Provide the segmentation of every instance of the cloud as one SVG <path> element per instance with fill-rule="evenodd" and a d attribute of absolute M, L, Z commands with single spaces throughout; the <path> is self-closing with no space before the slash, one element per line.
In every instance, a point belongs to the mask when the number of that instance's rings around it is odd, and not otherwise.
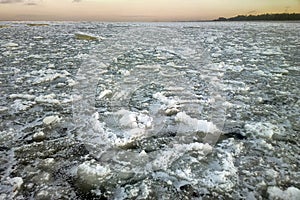
<path fill-rule="evenodd" d="M 20 3 L 24 3 L 24 5 L 31 6 L 37 5 L 38 3 L 32 0 L 0 0 L 0 4 L 9 4 Z"/>
<path fill-rule="evenodd" d="M 24 5 L 30 6 L 34 6 L 38 4 L 34 2 L 29 2 L 24 4 Z"/>
<path fill-rule="evenodd" d="M 23 2 L 23 0 L 0 0 L 0 3 L 3 4 L 17 3 Z"/>
<path fill-rule="evenodd" d="M 258 12 L 256 10 L 252 10 L 247 13 L 248 15 L 251 14 L 256 14 Z"/>
<path fill-rule="evenodd" d="M 77 3 L 83 1 L 81 0 L 73 0 L 74 3 Z"/>

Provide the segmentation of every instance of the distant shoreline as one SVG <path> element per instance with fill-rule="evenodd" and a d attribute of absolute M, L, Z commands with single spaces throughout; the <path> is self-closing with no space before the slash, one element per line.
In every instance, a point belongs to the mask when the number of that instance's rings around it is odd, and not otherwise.
<path fill-rule="evenodd" d="M 300 19 L 300 13 L 277 13 L 275 14 L 270 14 L 252 15 L 239 15 L 234 17 L 228 18 L 220 17 L 217 19 L 211 21 L 299 21 Z"/>

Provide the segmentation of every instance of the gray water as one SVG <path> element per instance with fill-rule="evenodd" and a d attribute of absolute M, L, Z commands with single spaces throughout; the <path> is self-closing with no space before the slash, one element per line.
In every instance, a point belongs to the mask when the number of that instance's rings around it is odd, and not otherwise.
<path fill-rule="evenodd" d="M 288 22 L 190 23 L 98 23 L 44 22 L 48 26 L 28 26 L 26 22 L 0 22 L 8 26 L 0 28 L 0 179 L 0 199 L 267 199 L 300 199 L 299 149 L 300 43 L 299 36 L 300 24 Z M 78 34 L 91 37 L 77 38 Z"/>

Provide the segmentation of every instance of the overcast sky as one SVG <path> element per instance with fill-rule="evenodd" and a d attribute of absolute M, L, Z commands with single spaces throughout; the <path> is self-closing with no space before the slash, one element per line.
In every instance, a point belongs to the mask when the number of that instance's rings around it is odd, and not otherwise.
<path fill-rule="evenodd" d="M 107 21 L 163 21 L 186 20 L 199 20 L 214 19 L 221 16 L 225 17 L 229 17 L 241 14 L 258 14 L 267 13 L 300 12 L 300 0 L 0 0 L 0 20 L 84 20 Z"/>

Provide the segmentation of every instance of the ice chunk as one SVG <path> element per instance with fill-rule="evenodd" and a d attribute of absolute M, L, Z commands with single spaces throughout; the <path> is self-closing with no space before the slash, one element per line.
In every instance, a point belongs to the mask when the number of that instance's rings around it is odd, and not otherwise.
<path fill-rule="evenodd" d="M 168 108 L 165 110 L 165 114 L 168 116 L 171 116 L 176 114 L 181 111 L 178 110 L 180 109 L 174 108 Z"/>
<path fill-rule="evenodd" d="M 56 66 L 52 63 L 51 62 L 48 66 L 48 68 L 54 69 L 55 67 Z"/>
<path fill-rule="evenodd" d="M 0 106 L 0 113 L 8 110 L 8 107 L 2 106 Z"/>
<path fill-rule="evenodd" d="M 35 103 L 35 102 L 23 100 L 23 101 L 19 99 L 16 99 L 12 105 L 11 104 L 11 108 L 12 108 L 18 111 L 24 111 L 30 108 L 37 103 Z"/>
<path fill-rule="evenodd" d="M 260 70 L 252 72 L 256 74 L 259 76 L 267 76 L 267 75 L 264 71 Z"/>
<path fill-rule="evenodd" d="M 209 168 L 203 173 L 206 174 L 205 178 L 200 180 L 201 183 L 207 187 L 215 189 L 219 191 L 225 192 L 227 193 L 232 191 L 238 183 L 238 169 L 236 166 L 235 161 L 236 163 L 235 158 L 242 150 L 243 146 L 239 143 L 235 143 L 233 139 L 231 139 L 219 144 L 219 146 L 215 149 L 218 153 L 218 158 L 220 158 L 220 167 L 216 168 L 217 169 Z M 232 151 L 228 149 L 232 148 Z"/>
<path fill-rule="evenodd" d="M 275 125 L 272 124 L 267 122 L 256 122 L 258 123 L 253 122 L 255 123 L 250 123 L 245 125 L 246 134 L 271 139 L 274 134 L 276 134 L 281 135 L 282 133 L 281 129 Z"/>
<path fill-rule="evenodd" d="M 34 36 L 33 39 L 37 40 L 41 40 L 45 38 L 41 36 Z"/>
<path fill-rule="evenodd" d="M 282 53 L 281 49 L 278 47 L 277 48 L 271 49 L 266 49 L 265 51 L 261 51 L 261 54 L 266 56 L 277 55 L 281 55 Z"/>
<path fill-rule="evenodd" d="M 77 83 L 77 82 L 70 78 L 67 79 L 68 85 L 69 86 L 71 87 L 76 85 Z"/>
<path fill-rule="evenodd" d="M 161 66 L 159 65 L 137 65 L 136 68 L 141 69 L 153 70 L 157 70 L 161 69 Z"/>
<path fill-rule="evenodd" d="M 212 151 L 212 147 L 208 144 L 198 143 L 193 143 L 189 144 L 174 144 L 172 148 L 167 149 L 161 152 L 153 162 L 152 164 L 153 170 L 161 170 L 161 169 L 165 170 L 176 160 L 185 154 L 185 153 L 190 152 L 197 153 L 198 155 L 198 159 L 199 159 L 208 153 Z M 183 178 L 188 179 L 188 176 Z"/>
<path fill-rule="evenodd" d="M 164 94 L 160 92 L 156 92 L 158 93 L 153 94 L 153 98 L 154 98 L 160 101 L 170 107 L 176 107 L 176 106 L 178 103 L 175 99 L 171 98 L 169 98 L 163 95 Z"/>
<path fill-rule="evenodd" d="M 129 128 L 139 128 L 143 129 L 146 128 L 150 128 L 152 123 L 153 119 L 147 115 L 142 113 L 138 113 L 125 110 L 121 110 L 117 112 L 116 115 L 120 117 L 119 122 L 122 127 Z"/>
<path fill-rule="evenodd" d="M 176 114 L 175 120 L 176 121 L 183 124 L 187 126 L 187 128 L 188 128 L 193 131 L 198 131 L 208 133 L 218 132 L 218 128 L 211 122 L 209 122 L 205 120 L 199 120 L 195 118 L 192 118 L 184 112 L 180 112 Z"/>
<path fill-rule="evenodd" d="M 43 119 L 43 123 L 46 125 L 51 125 L 56 123 L 60 121 L 62 119 L 58 116 L 49 116 L 47 117 L 46 117 Z"/>
<path fill-rule="evenodd" d="M 119 121 L 121 126 L 124 127 L 132 128 L 136 128 L 138 127 L 137 123 L 137 119 L 135 114 L 129 111 L 125 112 L 122 113 L 122 114 L 119 112 L 122 116 Z"/>
<path fill-rule="evenodd" d="M 42 131 L 36 133 L 32 136 L 33 140 L 37 141 L 41 141 L 45 139 L 45 137 L 46 137 L 44 132 Z"/>
<path fill-rule="evenodd" d="M 32 100 L 36 98 L 36 96 L 28 94 L 11 94 L 9 97 L 9 98 L 14 99 L 23 99 Z"/>
<path fill-rule="evenodd" d="M 105 179 L 110 173 L 110 168 L 107 166 L 103 166 L 97 163 L 96 164 L 94 160 L 90 161 L 86 161 L 78 166 L 77 173 L 78 178 L 86 184 L 90 186 L 99 186 Z"/>
<path fill-rule="evenodd" d="M 112 91 L 110 90 L 104 90 L 104 92 L 103 90 L 97 98 L 99 99 L 99 100 L 110 95 L 112 95 Z"/>
<path fill-rule="evenodd" d="M 41 75 L 41 77 L 39 77 L 34 80 L 34 84 L 39 84 L 47 82 L 50 82 L 58 78 L 65 78 L 71 74 L 65 70 L 63 70 L 59 73 L 58 73 L 55 71 L 51 69 L 49 69 L 45 71 L 42 70 L 38 71 L 37 72 L 32 74 L 33 75 L 38 74 L 36 75 Z"/>
<path fill-rule="evenodd" d="M 275 186 L 273 186 L 268 188 L 267 192 L 269 195 L 269 199 L 272 200 L 278 199 L 279 200 L 299 200 L 300 198 L 300 190 L 298 188 L 294 187 L 293 186 L 288 188 L 284 191 L 279 188 Z"/>
<path fill-rule="evenodd" d="M 91 41 L 102 40 L 106 38 L 98 36 L 92 34 L 80 32 L 76 32 L 78 33 L 75 33 L 75 38 L 78 40 L 84 40 Z"/>
<path fill-rule="evenodd" d="M 8 181 L 13 187 L 13 196 L 15 196 L 21 188 L 23 184 L 23 179 L 21 177 L 17 177 L 11 178 L 8 177 Z"/>
<path fill-rule="evenodd" d="M 212 36 L 208 37 L 206 39 L 207 44 L 208 43 L 213 43 L 214 42 L 216 38 Z"/>
<path fill-rule="evenodd" d="M 7 43 L 3 45 L 4 47 L 9 48 L 17 47 L 20 46 L 16 43 L 10 42 L 11 43 Z"/>
<path fill-rule="evenodd" d="M 52 93 L 53 94 L 45 95 L 43 97 L 43 95 L 36 97 L 35 100 L 37 103 L 43 103 L 56 104 L 60 104 L 60 101 L 56 99 L 53 99 L 57 96 L 56 95 Z"/>

